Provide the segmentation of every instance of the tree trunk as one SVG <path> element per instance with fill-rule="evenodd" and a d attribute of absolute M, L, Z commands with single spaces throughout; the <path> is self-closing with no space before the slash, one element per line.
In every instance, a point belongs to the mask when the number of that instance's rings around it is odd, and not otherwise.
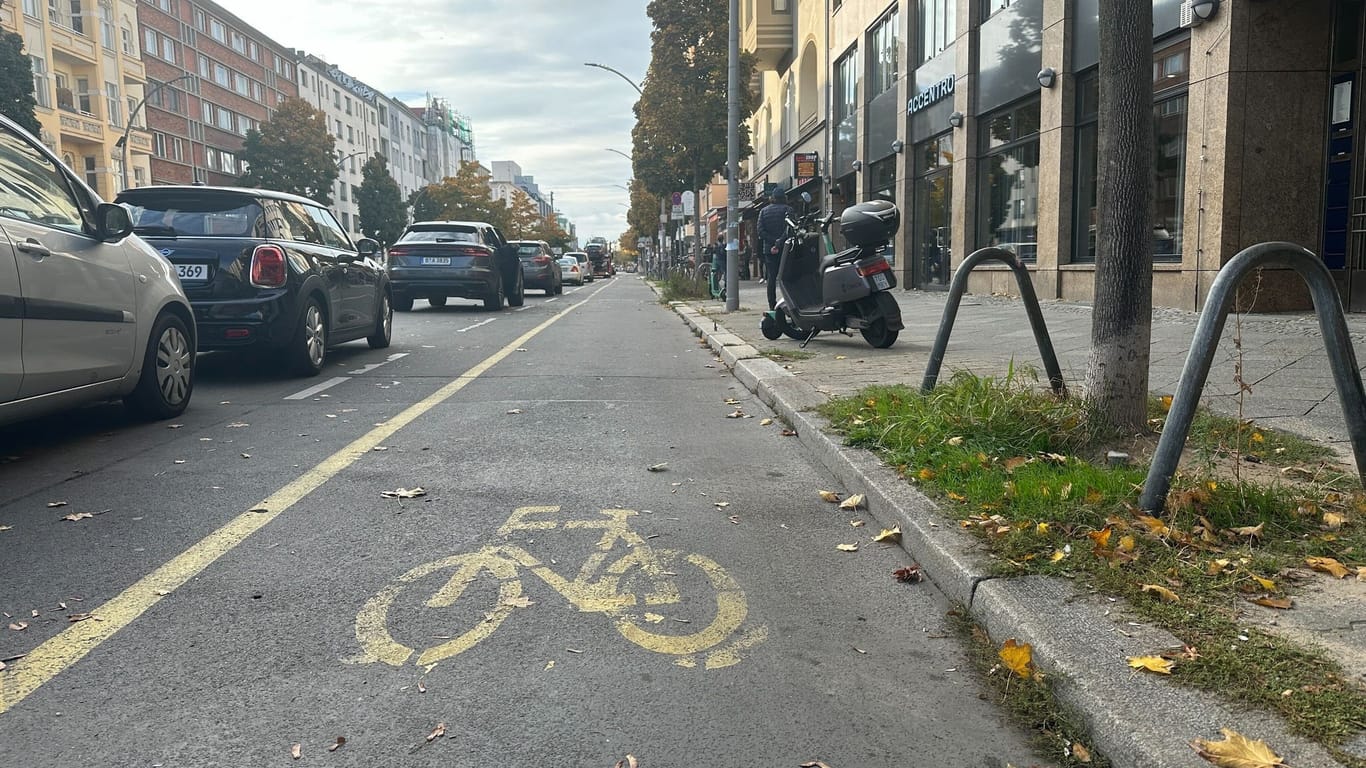
<path fill-rule="evenodd" d="M 1130 432 L 1145 431 L 1152 314 L 1152 202 L 1153 130 L 1151 4 L 1125 0 L 1099 0 L 1100 21 L 1098 219 L 1092 346 L 1085 386 L 1086 395 L 1098 415 L 1111 426 Z"/>

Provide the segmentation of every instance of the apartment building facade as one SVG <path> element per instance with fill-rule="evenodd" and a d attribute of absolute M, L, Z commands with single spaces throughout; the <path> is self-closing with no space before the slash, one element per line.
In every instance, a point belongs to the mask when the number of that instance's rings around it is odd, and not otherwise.
<path fill-rule="evenodd" d="M 475 149 L 473 128 L 469 118 L 455 111 L 445 99 L 429 95 L 422 106 L 411 107 L 412 111 L 422 123 L 426 134 L 425 145 L 428 175 L 433 181 L 456 176 L 463 162 L 477 160 Z"/>
<path fill-rule="evenodd" d="M 37 117 L 41 127 L 40 138 L 105 199 L 110 199 L 126 186 L 146 183 L 150 176 L 151 135 L 143 128 L 141 113 L 128 122 L 143 94 L 146 76 L 140 57 L 135 0 L 47 0 L 21 0 L 0 5 L 0 27 L 22 35 L 25 49 L 32 63 Z"/>
<path fill-rule="evenodd" d="M 269 119 L 283 99 L 299 95 L 292 52 L 210 0 L 141 0 L 136 7 L 148 81 L 147 124 L 152 133 L 151 182 L 162 184 L 184 184 L 199 182 L 215 185 L 234 185 L 246 168 L 239 156 L 247 132 Z"/>
<path fill-rule="evenodd" d="M 492 161 L 489 183 L 492 199 L 502 201 L 511 207 L 515 193 L 519 191 L 528 196 L 536 206 L 540 216 L 544 218 L 550 216 L 554 212 L 553 193 L 543 193 L 532 176 L 524 174 L 519 164 L 513 161 Z"/>
<path fill-rule="evenodd" d="M 1096 0 L 742 0 L 742 41 L 764 68 L 761 107 L 751 119 L 757 150 L 744 169 L 749 188 L 821 186 L 836 210 L 850 202 L 884 197 L 900 205 L 904 224 L 892 248 L 903 288 L 943 289 L 964 257 L 982 246 L 1011 248 L 1026 262 L 1040 297 L 1087 301 L 1094 295 L 1097 226 L 1105 214 L 1096 205 L 1099 40 Z M 1357 158 L 1366 148 L 1366 107 L 1359 91 L 1366 78 L 1366 11 L 1361 0 L 1204 2 L 1197 12 L 1190 0 L 1153 0 L 1153 272 L 1155 305 L 1199 309 L 1218 269 L 1244 247 L 1267 240 L 1290 240 L 1318 253 L 1334 276 L 1349 309 L 1366 312 L 1366 163 Z M 802 142 L 803 34 L 799 31 L 809 4 L 828 22 L 828 112 L 815 184 L 801 181 L 776 162 L 784 148 Z M 1260 309 L 1306 308 L 1308 295 L 1293 273 L 1265 275 L 1258 291 Z M 971 291 L 1015 293 L 1014 277 L 1004 270 L 984 268 L 970 281 Z M 785 141 L 782 127 L 794 102 L 799 115 Z"/>
<path fill-rule="evenodd" d="M 325 114 L 327 126 L 335 141 L 335 157 L 339 172 L 332 194 L 332 207 L 343 226 L 354 237 L 360 236 L 359 211 L 356 194 L 363 181 L 362 168 L 369 158 L 380 152 L 381 129 L 380 106 L 382 101 L 387 101 L 381 94 L 336 66 L 301 51 L 295 51 L 293 57 L 297 72 L 297 81 L 300 97 Z"/>

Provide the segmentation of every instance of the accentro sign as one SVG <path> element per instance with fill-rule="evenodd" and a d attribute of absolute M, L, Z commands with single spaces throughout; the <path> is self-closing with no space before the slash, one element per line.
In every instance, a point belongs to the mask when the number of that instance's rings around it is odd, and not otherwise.
<path fill-rule="evenodd" d="M 955 89 L 956 75 L 950 75 L 921 92 L 909 100 L 907 112 L 913 114 L 953 94 Z"/>

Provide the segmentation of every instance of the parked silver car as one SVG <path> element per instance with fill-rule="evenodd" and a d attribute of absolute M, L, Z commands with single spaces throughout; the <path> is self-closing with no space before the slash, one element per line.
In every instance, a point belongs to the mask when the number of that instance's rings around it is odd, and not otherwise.
<path fill-rule="evenodd" d="M 0 423 L 14 422 L 85 403 L 120 398 L 145 417 L 170 418 L 182 413 L 189 403 L 193 387 L 196 341 L 193 314 L 172 264 L 133 233 L 127 209 L 104 202 L 32 136 L 9 120 L 0 116 Z"/>

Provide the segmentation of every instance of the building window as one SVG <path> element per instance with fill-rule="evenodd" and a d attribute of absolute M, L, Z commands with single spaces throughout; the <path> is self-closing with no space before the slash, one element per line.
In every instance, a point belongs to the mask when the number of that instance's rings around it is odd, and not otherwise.
<path fill-rule="evenodd" d="M 166 135 L 162 133 L 158 132 L 153 134 L 153 154 L 158 157 L 167 157 Z"/>
<path fill-rule="evenodd" d="M 979 247 L 995 246 L 1013 250 L 1023 261 L 1034 261 L 1037 257 L 1039 139 L 1040 115 L 1039 98 L 1035 97 L 983 116 L 981 142 L 982 159 L 979 165 Z"/>
<path fill-rule="evenodd" d="M 157 0 L 159 8 L 166 13 L 174 15 L 176 10 L 174 0 Z"/>
<path fill-rule="evenodd" d="M 259 61 L 259 49 L 257 43 L 253 41 L 250 41 L 248 46 L 249 50 L 249 57 L 254 61 Z"/>
<path fill-rule="evenodd" d="M 355 143 L 354 131 L 352 126 L 348 125 L 346 128 L 346 136 L 348 143 L 353 144 Z"/>
<path fill-rule="evenodd" d="M 171 146 L 171 155 L 172 159 L 179 162 L 183 162 L 184 158 L 183 145 L 182 139 L 176 137 L 172 137 Z"/>
<path fill-rule="evenodd" d="M 216 125 L 221 129 L 228 131 L 232 131 L 234 127 L 233 113 L 226 109 L 219 107 L 217 110 L 217 121 Z"/>
<path fill-rule="evenodd" d="M 1016 0 L 985 0 L 982 4 L 982 18 L 985 19 L 1006 8 L 1013 4 Z"/>
<path fill-rule="evenodd" d="M 882 160 L 870 164 L 868 171 L 870 179 L 870 193 L 873 198 L 896 202 L 896 155 L 893 154 Z"/>
<path fill-rule="evenodd" d="M 1184 227 L 1184 177 L 1186 161 L 1186 137 L 1189 40 L 1156 52 L 1154 59 L 1154 143 L 1152 247 L 1154 261 L 1180 262 L 1182 256 Z M 1093 69 L 1079 77 L 1075 148 L 1076 164 L 1073 222 L 1073 262 L 1094 262 L 1096 258 L 1098 211 L 1098 72 Z"/>
<path fill-rule="evenodd" d="M 203 123 L 212 124 L 213 120 L 213 105 L 206 101 L 201 101 L 201 118 Z"/>
<path fill-rule="evenodd" d="M 226 28 L 223 23 L 213 18 L 209 18 L 209 28 L 210 36 L 215 40 L 221 43 L 226 42 Z"/>
<path fill-rule="evenodd" d="M 204 13 L 202 10 L 196 9 L 194 12 L 194 24 L 197 29 L 201 31 L 206 31 L 206 18 Z"/>
<path fill-rule="evenodd" d="M 261 102 L 263 98 L 263 91 L 260 83 L 253 81 L 251 84 L 252 96 L 257 102 Z"/>
<path fill-rule="evenodd" d="M 840 122 L 854 114 L 857 108 L 857 49 L 853 49 L 836 62 L 836 86 L 834 96 L 835 102 L 834 106 L 836 121 Z"/>
<path fill-rule="evenodd" d="M 919 7 L 920 11 L 919 24 L 920 35 L 919 48 L 919 63 L 924 63 L 943 51 L 953 42 L 956 32 L 956 0 L 922 0 Z"/>
<path fill-rule="evenodd" d="M 110 124 L 116 127 L 122 127 L 122 99 L 120 95 L 118 84 L 106 82 L 106 105 L 108 113 L 107 119 Z"/>
<path fill-rule="evenodd" d="M 229 70 L 226 66 L 216 63 L 213 66 L 213 78 L 216 84 L 225 88 L 231 87 L 231 83 Z"/>
<path fill-rule="evenodd" d="M 352 103 L 351 99 L 348 97 L 344 97 L 345 107 L 345 112 L 348 116 L 353 114 Z"/>
<path fill-rule="evenodd" d="M 122 52 L 125 56 L 134 57 L 136 58 L 138 54 L 133 45 L 133 34 L 131 28 L 125 26 L 120 29 L 121 35 Z"/>
<path fill-rule="evenodd" d="M 115 26 L 113 22 L 113 12 L 112 7 L 105 6 L 101 6 L 99 10 L 99 21 L 101 41 L 102 46 L 107 50 L 111 51 L 115 51 Z"/>
<path fill-rule="evenodd" d="M 156 31 L 150 28 L 144 28 L 144 50 L 149 53 L 154 54 L 159 50 L 158 39 Z"/>
<path fill-rule="evenodd" d="M 231 47 L 240 54 L 245 55 L 247 50 L 245 38 L 239 33 L 235 31 L 231 33 Z"/>
<path fill-rule="evenodd" d="M 36 18 L 40 16 L 38 0 L 23 0 L 23 6 L 22 6 L 24 15 Z"/>
<path fill-rule="evenodd" d="M 893 10 L 874 27 L 870 34 L 870 53 L 871 63 L 869 100 L 896 86 L 899 72 L 898 63 L 899 38 L 898 34 L 899 11 Z"/>
<path fill-rule="evenodd" d="M 201 54 L 198 58 L 198 71 L 200 77 L 207 78 L 210 76 L 210 64 L 208 59 Z"/>
<path fill-rule="evenodd" d="M 172 38 L 163 36 L 161 41 L 162 43 L 162 58 L 171 63 L 177 63 L 176 48 L 176 44 Z"/>
<path fill-rule="evenodd" d="M 45 59 L 37 56 L 30 56 L 32 66 L 35 98 L 39 107 L 51 108 L 51 96 L 48 81 L 48 73 Z"/>
<path fill-rule="evenodd" d="M 247 96 L 250 94 L 249 81 L 243 74 L 234 72 L 233 77 L 234 90 L 240 95 Z"/>
<path fill-rule="evenodd" d="M 143 113 L 137 112 L 137 99 L 130 95 L 125 98 L 125 102 L 127 107 L 130 122 L 136 127 L 141 128 L 145 128 L 145 121 Z"/>
<path fill-rule="evenodd" d="M 83 159 L 85 182 L 93 189 L 98 189 L 98 169 L 96 157 L 86 155 Z"/>

